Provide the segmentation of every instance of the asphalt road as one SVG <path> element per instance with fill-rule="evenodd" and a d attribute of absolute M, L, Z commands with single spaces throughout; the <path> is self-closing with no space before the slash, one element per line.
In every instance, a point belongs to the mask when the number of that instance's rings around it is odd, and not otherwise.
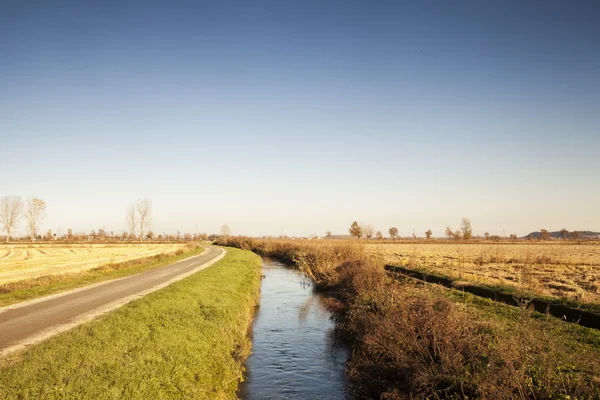
<path fill-rule="evenodd" d="M 0 356 L 4 356 L 29 345 L 35 343 L 80 324 L 121 306 L 126 303 L 188 276 L 211 265 L 224 256 L 225 252 L 221 248 L 208 247 L 206 253 L 188 258 L 170 265 L 127 277 L 118 279 L 23 303 L 13 305 L 0 309 Z"/>

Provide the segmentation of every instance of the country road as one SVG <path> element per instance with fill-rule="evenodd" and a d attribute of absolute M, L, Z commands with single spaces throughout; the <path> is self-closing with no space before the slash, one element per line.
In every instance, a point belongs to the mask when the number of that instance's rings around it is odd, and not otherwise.
<path fill-rule="evenodd" d="M 170 265 L 127 277 L 105 282 L 27 302 L 0 308 L 0 357 L 4 356 L 85 322 L 176 281 L 182 279 L 211 265 L 223 257 L 226 253 L 223 249 L 209 246 L 204 253 L 180 261 Z"/>

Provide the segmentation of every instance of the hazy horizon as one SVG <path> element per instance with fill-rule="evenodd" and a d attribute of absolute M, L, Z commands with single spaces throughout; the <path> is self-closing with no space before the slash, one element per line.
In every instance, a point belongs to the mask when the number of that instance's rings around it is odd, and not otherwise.
<path fill-rule="evenodd" d="M 65 233 L 69 229 L 86 232 L 105 226 L 108 231 L 125 231 L 125 208 L 140 197 L 153 199 L 153 232 L 218 232 L 221 223 L 230 225 L 233 234 L 278 235 L 283 227 L 285 235 L 346 234 L 352 221 L 369 223 L 386 236 L 390 226 L 397 226 L 402 237 L 431 230 L 440 237 L 447 225 L 458 230 L 462 216 L 471 218 L 475 234 L 524 234 L 541 229 L 600 230 L 599 198 L 600 144 L 600 2 L 594 1 L 421 2 L 417 3 L 342 1 L 320 2 L 141 2 L 88 4 L 66 1 L 58 4 L 8 2 L 0 15 L 0 195 L 36 196 L 48 202 L 48 213 L 41 229 Z M 15 233 L 25 234 L 24 223 Z"/>

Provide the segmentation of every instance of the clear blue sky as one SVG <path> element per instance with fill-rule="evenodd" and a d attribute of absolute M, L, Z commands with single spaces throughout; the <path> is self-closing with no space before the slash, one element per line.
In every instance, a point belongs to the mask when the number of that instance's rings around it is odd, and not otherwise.
<path fill-rule="evenodd" d="M 59 2 L 10 0 L 3 2 L 0 23 L 0 195 L 39 196 L 50 204 L 44 229 L 87 231 L 105 225 L 108 230 L 123 231 L 126 206 L 141 196 L 154 199 L 154 231 L 213 231 L 226 222 L 236 234 L 278 234 L 282 225 L 289 235 L 345 233 L 352 220 L 370 223 L 385 233 L 394 224 L 403 235 L 432 229 L 439 236 L 447 224 L 457 229 L 461 216 L 471 217 L 476 233 L 524 233 L 540 229 L 600 229 L 600 3 L 596 1 L 291 1 Z"/>

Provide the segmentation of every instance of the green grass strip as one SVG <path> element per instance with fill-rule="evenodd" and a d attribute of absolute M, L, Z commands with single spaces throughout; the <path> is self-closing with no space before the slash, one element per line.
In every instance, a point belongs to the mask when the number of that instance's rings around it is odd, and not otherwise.
<path fill-rule="evenodd" d="M 0 307 L 41 297 L 109 280 L 120 278 L 163 266 L 168 265 L 192 256 L 201 254 L 205 248 L 200 246 L 190 251 L 182 254 L 169 256 L 161 254 L 155 256 L 132 260 L 117 264 L 107 265 L 73 274 L 43 276 L 39 278 L 0 285 Z"/>
<path fill-rule="evenodd" d="M 116 399 L 120 398 L 141 399 L 192 398 L 197 399 L 217 399 L 234 398 L 243 372 L 243 361 L 251 351 L 247 332 L 259 295 L 261 259 L 251 252 L 228 248 L 226 257 L 211 267 L 138 300 L 93 321 L 54 337 L 3 362 L 0 368 L 0 399 L 42 398 L 47 399 Z"/>

